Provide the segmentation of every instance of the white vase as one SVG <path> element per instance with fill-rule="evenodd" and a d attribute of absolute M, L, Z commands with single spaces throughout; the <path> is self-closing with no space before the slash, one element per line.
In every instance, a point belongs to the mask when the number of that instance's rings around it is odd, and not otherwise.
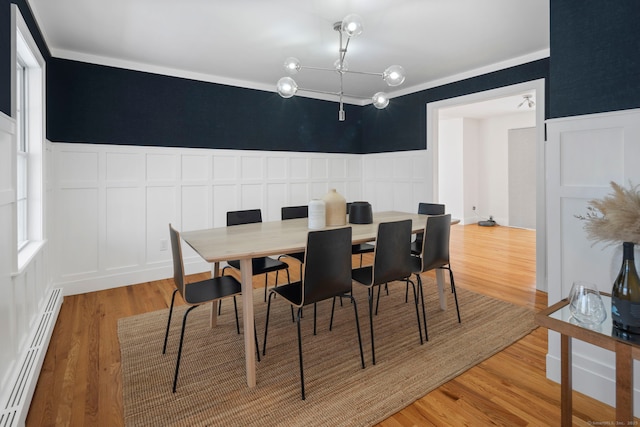
<path fill-rule="evenodd" d="M 312 199 L 308 205 L 308 229 L 323 229 L 326 224 L 326 220 L 325 201 L 318 199 Z"/>
<path fill-rule="evenodd" d="M 346 225 L 346 199 L 335 190 L 337 189 L 330 189 L 328 193 L 323 198 L 325 203 L 326 215 L 326 226 L 342 226 Z"/>

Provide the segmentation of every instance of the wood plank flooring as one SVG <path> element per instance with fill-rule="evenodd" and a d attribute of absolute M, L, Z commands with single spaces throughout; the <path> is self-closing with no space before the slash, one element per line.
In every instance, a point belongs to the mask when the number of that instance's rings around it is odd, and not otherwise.
<path fill-rule="evenodd" d="M 26 426 L 123 426 L 122 391 L 119 346 L 117 336 L 117 319 L 169 307 L 173 285 L 171 279 L 91 293 L 65 297 L 44 363 L 27 418 Z M 560 419 L 560 387 L 545 377 L 545 358 L 547 351 L 547 330 L 539 328 L 516 343 L 438 388 L 381 423 L 380 427 L 413 426 L 477 426 L 486 425 L 509 426 L 557 426 Z M 499 227 L 480 227 L 476 225 L 452 226 L 451 257 L 457 286 L 540 311 L 547 305 L 546 294 L 535 290 L 535 235 L 534 231 Z M 615 425 L 615 409 L 574 391 L 574 426 L 591 426 L 597 423 Z M 263 287 L 264 278 L 256 277 L 253 287 Z M 197 280 L 206 276 L 196 275 L 188 279 Z"/>

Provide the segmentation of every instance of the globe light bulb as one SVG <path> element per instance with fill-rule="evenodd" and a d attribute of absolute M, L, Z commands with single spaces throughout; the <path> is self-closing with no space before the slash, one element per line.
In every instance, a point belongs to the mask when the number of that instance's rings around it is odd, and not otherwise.
<path fill-rule="evenodd" d="M 277 83 L 277 90 L 280 96 L 284 98 L 290 98 L 295 95 L 298 89 L 297 83 L 290 77 L 282 77 Z"/>
<path fill-rule="evenodd" d="M 341 31 L 349 37 L 356 37 L 363 32 L 363 23 L 362 19 L 359 15 L 353 14 L 348 14 L 342 21 Z"/>
<path fill-rule="evenodd" d="M 389 99 L 387 94 L 383 92 L 378 92 L 374 94 L 372 98 L 373 104 L 377 109 L 383 109 L 387 107 L 389 103 Z"/>
<path fill-rule="evenodd" d="M 284 67 L 287 72 L 292 75 L 296 74 L 301 68 L 300 62 L 297 58 L 293 57 L 289 57 L 285 59 L 284 63 Z"/>
<path fill-rule="evenodd" d="M 386 69 L 383 73 L 383 78 L 386 83 L 390 86 L 399 86 L 404 82 L 405 78 L 405 72 L 403 67 L 399 65 L 392 65 Z"/>

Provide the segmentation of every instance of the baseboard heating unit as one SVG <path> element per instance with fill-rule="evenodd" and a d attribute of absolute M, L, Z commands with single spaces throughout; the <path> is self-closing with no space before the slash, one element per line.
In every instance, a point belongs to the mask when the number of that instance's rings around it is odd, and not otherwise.
<path fill-rule="evenodd" d="M 59 287 L 51 291 L 45 305 L 37 320 L 37 325 L 32 331 L 29 338 L 29 344 L 17 366 L 17 371 L 9 385 L 8 395 L 0 408 L 0 427 L 24 426 L 30 405 L 40 372 L 60 309 L 63 300 L 62 291 Z"/>

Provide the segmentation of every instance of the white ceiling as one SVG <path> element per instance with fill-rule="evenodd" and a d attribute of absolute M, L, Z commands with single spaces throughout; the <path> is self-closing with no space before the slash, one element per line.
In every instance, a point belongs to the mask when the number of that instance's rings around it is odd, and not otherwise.
<path fill-rule="evenodd" d="M 364 22 L 364 33 L 350 42 L 347 58 L 351 70 L 381 72 L 389 65 L 398 64 L 406 68 L 406 82 L 398 88 L 388 88 L 378 76 L 346 75 L 344 91 L 367 99 L 376 91 L 387 91 L 392 97 L 463 78 L 549 56 L 549 0 L 196 0 L 30 0 L 30 4 L 53 56 L 240 86 L 275 91 L 276 80 L 285 75 L 282 64 L 287 56 L 296 56 L 304 65 L 330 68 L 338 57 L 338 33 L 333 30 L 333 24 L 351 12 L 360 15 Z M 303 69 L 295 78 L 300 87 L 329 91 L 338 91 L 338 74 Z"/>

